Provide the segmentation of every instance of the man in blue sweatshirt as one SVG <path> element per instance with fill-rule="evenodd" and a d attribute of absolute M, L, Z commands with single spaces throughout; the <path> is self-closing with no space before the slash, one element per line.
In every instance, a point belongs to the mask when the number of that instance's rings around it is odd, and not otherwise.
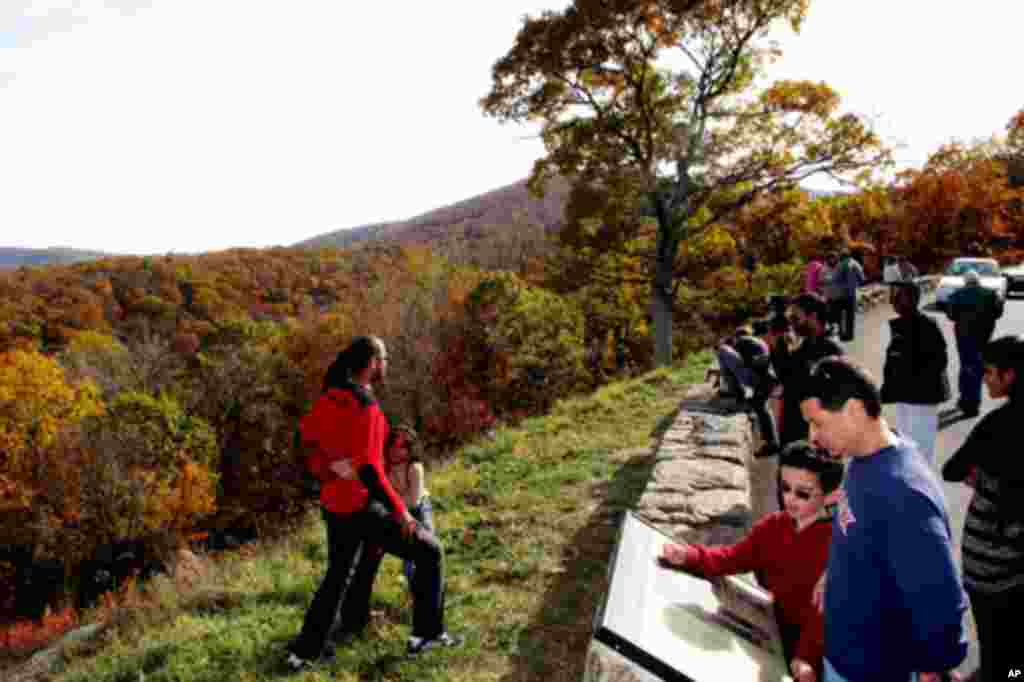
<path fill-rule="evenodd" d="M 833 524 L 831 552 L 824 579 L 825 647 L 825 682 L 938 682 L 967 656 L 967 639 L 961 622 L 968 603 L 954 559 L 947 513 L 939 480 L 914 443 L 891 431 L 881 414 L 879 387 L 866 371 L 845 358 L 831 357 L 817 362 L 804 385 L 799 409 L 810 426 L 810 441 L 849 462 Z"/>

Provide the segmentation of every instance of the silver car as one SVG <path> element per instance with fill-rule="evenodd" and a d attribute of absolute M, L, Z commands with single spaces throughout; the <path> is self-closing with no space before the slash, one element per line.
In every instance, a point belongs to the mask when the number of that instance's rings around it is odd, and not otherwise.
<path fill-rule="evenodd" d="M 942 275 L 936 291 L 936 305 L 940 308 L 944 308 L 951 294 L 956 290 L 964 286 L 964 275 L 969 271 L 977 272 L 980 278 L 982 286 L 994 290 L 1002 301 L 1006 299 L 1007 282 L 996 260 L 989 258 L 956 258 L 950 264 Z"/>

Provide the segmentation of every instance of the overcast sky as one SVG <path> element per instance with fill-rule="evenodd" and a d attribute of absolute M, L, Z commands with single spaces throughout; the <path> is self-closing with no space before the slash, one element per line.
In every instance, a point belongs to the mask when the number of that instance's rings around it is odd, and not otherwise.
<path fill-rule="evenodd" d="M 502 126 L 481 114 L 477 102 L 488 90 L 490 65 L 510 48 L 523 14 L 564 7 L 567 0 L 510 0 L 380 3 L 294 0 L 284 3 L 235 0 L 0 0 L 0 246 L 68 246 L 122 253 L 195 252 L 233 247 L 290 244 L 335 229 L 406 218 L 524 178 L 542 148 L 524 127 Z M 814 0 L 804 32 L 795 39 L 783 37 L 786 54 L 773 75 L 827 81 L 842 94 L 845 108 L 879 117 L 879 129 L 890 141 L 903 143 L 897 158 L 915 166 L 949 138 L 977 139 L 1000 131 L 1024 102 L 1020 81 L 1019 31 L 1024 24 L 1024 1 L 978 0 L 967 4 L 908 0 Z"/>

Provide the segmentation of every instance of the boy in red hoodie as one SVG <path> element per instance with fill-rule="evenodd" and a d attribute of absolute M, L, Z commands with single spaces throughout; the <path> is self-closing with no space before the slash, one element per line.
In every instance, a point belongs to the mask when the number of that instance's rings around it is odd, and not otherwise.
<path fill-rule="evenodd" d="M 843 474 L 843 465 L 801 439 L 787 445 L 780 456 L 780 481 L 784 510 L 766 515 L 756 523 L 747 536 L 735 545 L 711 547 L 693 544 L 666 544 L 661 558 L 665 563 L 708 578 L 754 571 L 759 583 L 774 596 L 779 627 L 790 668 L 796 682 L 816 682 L 822 679 L 822 661 L 824 649 L 824 623 L 822 615 L 812 604 L 812 593 L 826 566 L 832 533 L 831 510 L 825 500 L 840 484 Z"/>

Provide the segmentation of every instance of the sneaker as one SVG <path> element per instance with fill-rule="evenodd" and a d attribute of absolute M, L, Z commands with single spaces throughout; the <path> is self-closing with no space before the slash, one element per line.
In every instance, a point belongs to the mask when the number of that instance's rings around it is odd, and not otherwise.
<path fill-rule="evenodd" d="M 314 659 L 307 658 L 303 658 L 291 651 L 288 652 L 288 656 L 285 660 L 285 666 L 288 671 L 292 673 L 297 673 L 302 671 L 311 669 L 320 664 L 331 664 L 336 658 L 334 652 L 329 649 L 325 649 L 318 658 Z"/>
<path fill-rule="evenodd" d="M 443 632 L 435 638 L 429 639 L 413 636 L 409 638 L 408 645 L 408 655 L 415 656 L 429 650 L 437 648 L 455 648 L 460 646 L 464 643 L 464 639 L 460 636 L 456 635 L 452 635 L 447 632 Z"/>

